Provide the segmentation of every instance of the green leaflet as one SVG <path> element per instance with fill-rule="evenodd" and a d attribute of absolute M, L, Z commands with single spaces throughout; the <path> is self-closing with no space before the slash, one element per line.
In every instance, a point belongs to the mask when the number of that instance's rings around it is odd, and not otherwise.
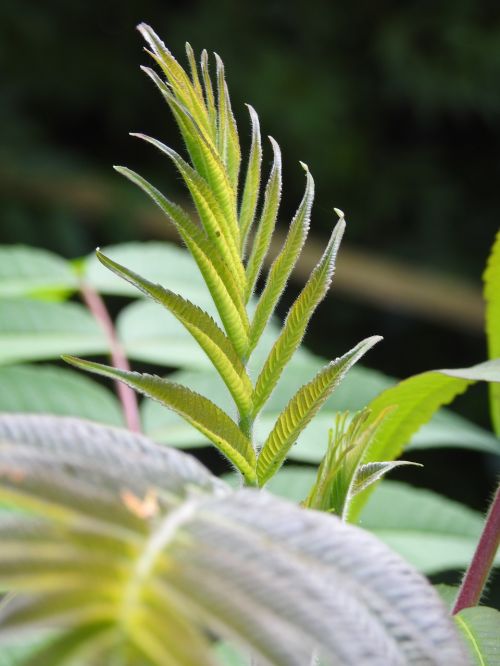
<path fill-rule="evenodd" d="M 462 635 L 466 644 L 474 666 L 498 666 L 500 662 L 499 638 L 500 634 L 500 612 L 495 609 L 487 607 L 466 608 L 454 616 L 454 620 Z"/>
<path fill-rule="evenodd" d="M 165 198 L 160 192 L 136 173 L 124 167 L 115 167 L 116 170 L 143 189 L 168 216 L 172 221 L 196 262 L 205 280 L 221 318 L 227 333 L 240 356 L 244 355 L 248 346 L 248 330 L 249 326 L 246 312 L 237 286 L 233 276 L 227 267 L 218 256 L 215 248 L 210 241 L 192 221 L 185 211 Z"/>
<path fill-rule="evenodd" d="M 178 295 L 160 286 L 152 283 L 110 259 L 98 251 L 97 256 L 103 265 L 135 286 L 140 290 L 171 311 L 174 316 L 179 320 L 198 342 L 212 362 L 226 384 L 242 414 L 248 414 L 251 410 L 252 401 L 251 397 L 253 387 L 244 366 L 231 343 L 214 321 L 205 311 Z"/>
<path fill-rule="evenodd" d="M 185 106 L 190 112 L 197 123 L 207 131 L 209 127 L 209 118 L 199 86 L 194 85 L 182 67 L 177 61 L 152 29 L 144 24 L 140 24 L 138 28 L 141 34 L 153 50 L 153 53 L 148 52 L 158 64 L 161 68 L 166 76 L 169 84 L 179 102 Z M 186 50 L 191 67 L 193 71 L 190 54 L 190 47 L 186 43 Z"/>
<path fill-rule="evenodd" d="M 282 168 L 280 147 L 272 137 L 269 137 L 273 149 L 274 157 L 273 164 L 266 187 L 263 208 L 258 224 L 250 256 L 248 260 L 246 269 L 247 279 L 246 301 L 249 300 L 253 293 L 257 279 L 261 270 L 264 259 L 268 251 L 273 233 L 275 228 L 281 196 L 282 176 Z M 257 340 L 253 345 L 257 344 Z"/>
<path fill-rule="evenodd" d="M 305 242 L 309 227 L 310 213 L 314 196 L 314 182 L 306 165 L 302 164 L 306 174 L 306 189 L 301 203 L 293 219 L 283 247 L 280 253 L 273 263 L 268 275 L 265 287 L 260 297 L 251 326 L 250 335 L 250 350 L 254 349 L 286 285 L 287 281 Z"/>
<path fill-rule="evenodd" d="M 493 359 L 500 357 L 500 232 L 498 232 L 487 263 L 487 267 L 483 276 L 484 282 L 484 295 L 486 303 L 486 331 L 489 357 Z M 490 404 L 490 412 L 494 430 L 500 437 L 500 385 L 496 384 L 491 384 L 489 388 Z"/>
<path fill-rule="evenodd" d="M 288 452 L 300 433 L 311 420 L 354 363 L 369 349 L 381 339 L 378 335 L 364 340 L 346 354 L 325 366 L 310 382 L 301 387 L 289 402 L 278 418 L 274 427 L 263 446 L 257 461 L 257 473 L 259 485 L 264 485 L 270 477 L 274 475 L 283 462 Z"/>
<path fill-rule="evenodd" d="M 113 379 L 122 381 L 132 388 L 159 402 L 180 415 L 215 444 L 240 471 L 245 477 L 249 484 L 254 485 L 256 481 L 255 470 L 255 454 L 250 441 L 245 437 L 236 424 L 225 412 L 205 397 L 192 391 L 185 387 L 156 376 L 124 371 L 96 363 L 65 355 L 63 359 L 76 367 Z"/>
<path fill-rule="evenodd" d="M 172 149 L 157 140 L 142 134 L 133 134 L 131 135 L 150 143 L 172 160 L 182 176 L 191 194 L 203 226 L 208 236 L 219 251 L 223 259 L 228 265 L 229 269 L 235 273 L 241 291 L 243 291 L 246 279 L 243 267 L 233 235 L 233 231 L 229 226 L 225 216 L 214 197 L 212 192 L 206 181 Z"/>
<path fill-rule="evenodd" d="M 190 156 L 196 169 L 208 182 L 232 229 L 234 238 L 237 245 L 239 244 L 239 231 L 236 218 L 236 197 L 221 157 L 218 153 L 209 134 L 198 125 L 188 109 L 173 96 L 166 84 L 165 85 L 152 69 L 142 67 L 143 71 L 150 77 L 157 86 L 169 105 L 175 119 L 178 124 Z"/>
<path fill-rule="evenodd" d="M 237 128 L 231 106 L 230 99 L 224 72 L 224 66 L 220 57 L 215 52 L 217 77 L 218 101 L 218 132 L 217 139 L 218 151 L 222 158 L 227 170 L 229 179 L 234 191 L 237 192 L 239 174 L 241 159 L 241 153 Z"/>
<path fill-rule="evenodd" d="M 241 244 L 240 248 L 243 253 L 249 229 L 250 230 L 254 220 L 259 194 L 262 156 L 262 151 L 259 118 L 253 107 L 247 104 L 251 120 L 252 130 L 252 142 L 248 162 L 245 181 L 239 213 L 239 220 Z"/>
<path fill-rule="evenodd" d="M 217 112 L 215 104 L 215 100 L 211 78 L 209 73 L 208 54 L 204 48 L 201 55 L 200 64 L 203 79 L 205 96 L 205 100 L 208 112 L 212 139 L 215 145 L 217 135 Z"/>
<path fill-rule="evenodd" d="M 254 416 L 258 413 L 269 397 L 276 385 L 284 368 L 302 341 L 307 326 L 317 306 L 325 296 L 332 281 L 336 256 L 345 228 L 344 218 L 342 216 L 334 229 L 330 239 L 322 257 L 314 269 L 304 288 L 292 306 L 287 316 L 282 330 L 271 350 L 256 383 L 253 400 L 254 404 Z"/>
<path fill-rule="evenodd" d="M 199 79 L 197 66 L 194 53 L 192 48 L 188 41 L 186 42 L 185 47 L 187 57 L 189 62 L 191 75 L 192 84 L 198 98 L 204 103 L 204 96 L 202 87 Z M 207 116 L 208 119 L 208 113 Z"/>

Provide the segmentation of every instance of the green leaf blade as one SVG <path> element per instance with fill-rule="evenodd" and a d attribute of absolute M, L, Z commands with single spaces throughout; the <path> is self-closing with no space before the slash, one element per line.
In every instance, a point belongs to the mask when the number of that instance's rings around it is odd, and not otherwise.
<path fill-rule="evenodd" d="M 260 453 L 257 464 L 257 473 L 260 485 L 265 484 L 270 477 L 277 471 L 283 462 L 288 452 L 300 433 L 319 410 L 329 396 L 345 375 L 351 366 L 382 338 L 376 336 L 364 340 L 342 357 L 324 367 L 310 382 L 299 389 L 280 415 L 273 429 L 269 435 Z"/>
<path fill-rule="evenodd" d="M 263 208 L 257 226 L 255 237 L 253 241 L 252 248 L 246 267 L 247 281 L 246 300 L 250 299 L 254 291 L 256 283 L 262 269 L 264 260 L 268 252 L 276 224 L 281 199 L 282 177 L 282 164 L 280 147 L 273 138 L 269 137 L 273 151 L 273 165 L 266 185 Z"/>
<path fill-rule="evenodd" d="M 314 182 L 307 168 L 303 165 L 306 171 L 306 189 L 302 200 L 292 222 L 284 244 L 280 253 L 273 263 L 269 272 L 264 289 L 259 299 L 250 330 L 250 350 L 254 349 L 257 344 L 268 321 L 272 314 L 277 303 L 283 292 L 289 277 L 304 245 L 309 229 L 310 214 L 314 196 Z M 253 260 L 251 256 L 249 263 Z M 246 292 L 248 298 L 250 293 Z"/>
<path fill-rule="evenodd" d="M 287 316 L 281 333 L 272 348 L 261 372 L 257 380 L 254 395 L 254 416 L 258 413 L 269 397 L 276 385 L 284 368 L 301 343 L 310 320 L 316 308 L 325 296 L 331 283 L 333 275 L 335 258 L 345 229 L 345 224 L 343 217 L 335 227 L 322 257 L 314 269 L 304 288 L 292 306 Z"/>
<path fill-rule="evenodd" d="M 218 94 L 218 149 L 219 153 L 222 157 L 227 170 L 229 180 L 235 193 L 237 192 L 241 159 L 241 152 L 237 127 L 232 110 L 228 89 L 225 77 L 224 66 L 222 61 L 218 54 L 214 54 L 216 59 L 217 86 Z"/>
<path fill-rule="evenodd" d="M 160 286 L 152 283 L 107 257 L 98 251 L 97 256 L 101 263 L 121 277 L 128 281 L 151 298 L 168 309 L 185 327 L 194 337 L 208 356 L 226 384 L 241 413 L 246 414 L 250 412 L 252 404 L 252 385 L 244 367 L 236 351 L 231 343 L 214 321 L 205 311 L 178 295 Z"/>
<path fill-rule="evenodd" d="M 487 607 L 466 608 L 453 617 L 463 637 L 475 666 L 498 666 L 500 662 L 500 612 L 495 609 Z"/>
<path fill-rule="evenodd" d="M 500 357 L 500 232 L 498 232 L 488 260 L 486 270 L 483 277 L 484 283 L 484 296 L 486 303 L 486 328 L 488 351 L 489 359 L 495 359 Z M 489 388 L 490 404 L 490 413 L 496 435 L 500 436 L 500 386 L 496 384 L 492 384 Z"/>
<path fill-rule="evenodd" d="M 259 195 L 262 154 L 260 127 L 259 118 L 252 106 L 246 104 L 250 115 L 252 130 L 252 136 L 250 152 L 247 166 L 245 182 L 241 199 L 239 214 L 239 220 L 241 244 L 241 249 L 243 252 L 248 234 L 252 226 L 255 216 Z"/>
<path fill-rule="evenodd" d="M 63 360 L 78 368 L 92 372 L 116 380 L 122 381 L 132 388 L 161 403 L 181 416 L 210 440 L 231 460 L 251 484 L 255 484 L 255 454 L 250 442 L 243 434 L 232 419 L 221 409 L 208 399 L 176 383 L 164 380 L 157 376 L 119 370 L 108 366 L 64 355 Z"/>

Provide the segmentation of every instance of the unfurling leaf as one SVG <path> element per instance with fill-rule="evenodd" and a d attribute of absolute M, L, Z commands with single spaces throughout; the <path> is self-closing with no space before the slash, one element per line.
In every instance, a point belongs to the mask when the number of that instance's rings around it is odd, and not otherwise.
<path fill-rule="evenodd" d="M 247 105 L 251 120 L 252 126 L 252 142 L 247 167 L 245 183 L 243 191 L 239 213 L 239 220 L 241 243 L 241 251 L 243 254 L 248 233 L 252 226 L 255 216 L 259 195 L 262 154 L 261 140 L 259 118 L 253 107 Z"/>
<path fill-rule="evenodd" d="M 257 474 L 260 485 L 264 485 L 276 472 L 283 462 L 289 450 L 299 435 L 319 410 L 326 400 L 343 378 L 351 366 L 382 338 L 374 336 L 364 340 L 346 354 L 325 366 L 311 381 L 300 388 L 279 416 L 260 453 L 257 464 Z"/>
<path fill-rule="evenodd" d="M 255 453 L 251 443 L 234 422 L 225 412 L 207 398 L 180 385 L 157 376 L 119 370 L 108 366 L 64 355 L 63 359 L 76 367 L 113 379 L 121 381 L 150 398 L 159 402 L 181 416 L 210 440 L 237 468 L 244 476 L 248 483 L 254 485 L 256 481 L 255 468 Z"/>

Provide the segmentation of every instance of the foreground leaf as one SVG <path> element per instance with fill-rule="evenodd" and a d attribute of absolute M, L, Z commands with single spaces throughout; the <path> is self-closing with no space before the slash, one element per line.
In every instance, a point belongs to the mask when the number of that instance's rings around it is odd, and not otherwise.
<path fill-rule="evenodd" d="M 302 510 L 262 492 L 247 490 L 231 493 L 191 458 L 152 443 L 138 435 L 67 419 L 0 417 L 0 500 L 14 497 L 28 512 L 1 518 L 0 583 L 19 594 L 3 607 L 0 639 L 13 641 L 18 635 L 53 624 L 62 615 L 65 620 L 60 641 L 68 652 L 88 653 L 96 663 L 111 663 L 120 656 L 124 664 L 206 666 L 216 662 L 207 636 L 230 640 L 271 666 L 304 666 L 315 647 L 326 665 L 378 664 L 382 666 L 463 666 L 467 663 L 452 624 L 431 585 L 370 535 L 322 513 Z"/>
<path fill-rule="evenodd" d="M 202 395 L 196 393 L 185 387 L 165 379 L 152 375 L 123 371 L 104 365 L 64 355 L 63 359 L 76 367 L 113 379 L 121 381 L 132 388 L 157 401 L 180 415 L 188 422 L 210 440 L 241 472 L 250 484 L 254 485 L 256 481 L 255 470 L 255 454 L 250 441 L 246 438 L 233 420 L 220 408 Z"/>

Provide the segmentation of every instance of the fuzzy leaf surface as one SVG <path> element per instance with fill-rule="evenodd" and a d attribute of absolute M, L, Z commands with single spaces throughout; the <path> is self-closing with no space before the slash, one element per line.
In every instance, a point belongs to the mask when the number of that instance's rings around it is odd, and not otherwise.
<path fill-rule="evenodd" d="M 350 368 L 368 350 L 382 338 L 374 336 L 363 341 L 343 356 L 324 367 L 311 381 L 300 388 L 290 401 L 278 418 L 274 427 L 263 446 L 258 458 L 257 471 L 259 482 L 262 486 L 278 470 L 296 439 L 318 411 L 335 388 L 341 381 Z"/>
<path fill-rule="evenodd" d="M 489 358 L 496 359 L 500 357 L 500 232 L 498 232 L 487 263 L 487 267 L 483 277 L 484 281 L 484 295 L 486 303 L 486 328 L 488 351 Z M 489 386 L 490 402 L 490 412 L 493 425 L 496 434 L 500 436 L 500 387 L 497 383 Z"/>
<path fill-rule="evenodd" d="M 203 310 L 177 294 L 156 284 L 152 283 L 108 258 L 98 251 L 97 255 L 102 264 L 133 285 L 154 300 L 168 309 L 183 325 L 195 339 L 211 361 L 225 382 L 241 412 L 247 414 L 251 411 L 251 396 L 253 387 L 243 365 L 232 344 L 210 316 Z"/>
<path fill-rule="evenodd" d="M 349 666 L 366 663 L 375 666 L 467 666 L 454 626 L 437 595 L 427 581 L 371 535 L 324 514 L 303 510 L 263 492 L 244 490 L 232 493 L 189 456 L 157 446 L 141 436 L 67 418 L 0 416 L 0 500 L 14 497 L 28 512 L 1 516 L 1 584 L 21 593 L 2 608 L 1 639 L 13 641 L 22 632 L 38 630 L 64 616 L 63 637 L 66 650 L 87 650 L 98 663 L 111 663 L 120 656 L 123 664 L 153 666 L 170 663 L 192 666 L 216 664 L 207 635 L 234 641 L 268 666 L 303 666 L 317 647 L 325 666 Z"/>
<path fill-rule="evenodd" d="M 97 363 L 66 356 L 64 360 L 76 367 L 113 379 L 121 381 L 150 398 L 155 400 L 177 413 L 210 440 L 237 467 L 250 483 L 255 483 L 255 453 L 249 440 L 245 437 L 236 424 L 226 413 L 206 397 L 196 393 L 185 387 L 157 376 L 123 371 Z"/>

